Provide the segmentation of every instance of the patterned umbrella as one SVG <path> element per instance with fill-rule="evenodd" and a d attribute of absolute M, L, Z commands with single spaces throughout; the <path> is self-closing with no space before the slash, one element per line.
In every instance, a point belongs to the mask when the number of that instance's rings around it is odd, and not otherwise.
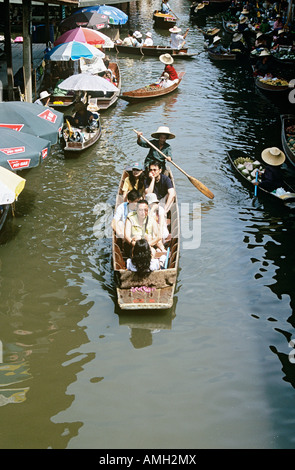
<path fill-rule="evenodd" d="M 100 14 L 96 12 L 92 12 L 88 11 L 84 12 L 80 11 L 66 18 L 60 23 L 58 28 L 60 32 L 64 32 L 80 26 L 90 28 L 96 30 L 98 30 L 103 28 L 108 27 L 109 20 L 108 16 Z"/>
<path fill-rule="evenodd" d="M 70 59 L 74 61 L 80 59 L 81 57 L 91 59 L 94 57 L 99 57 L 103 58 L 105 55 L 104 53 L 92 45 L 91 44 L 83 43 L 76 41 L 71 41 L 66 43 L 60 44 L 56 46 L 50 51 L 45 55 L 45 59 L 55 61 L 66 61 L 70 60 Z"/>
<path fill-rule="evenodd" d="M 88 12 L 96 12 L 103 15 L 107 16 L 109 19 L 109 23 L 112 24 L 121 24 L 119 25 L 125 24 L 128 20 L 128 15 L 127 15 L 122 11 L 118 8 L 106 5 L 98 5 L 96 6 L 92 6 L 83 8 L 80 10 L 78 10 L 76 14 L 80 13 L 81 12 L 85 13 Z"/>
<path fill-rule="evenodd" d="M 36 167 L 49 155 L 50 147 L 50 141 L 35 136 L 7 128 L 0 128 L 0 167 L 11 170 L 21 170 Z"/>
<path fill-rule="evenodd" d="M 72 41 L 76 41 L 93 45 L 100 45 L 109 48 L 113 48 L 114 44 L 109 37 L 102 33 L 98 31 L 92 29 L 79 27 L 68 31 L 64 33 L 54 42 L 54 46 Z"/>
<path fill-rule="evenodd" d="M 0 128 L 6 128 L 19 131 L 39 137 L 49 141 L 53 144 L 57 143 L 60 131 L 63 125 L 63 113 L 57 111 L 51 108 L 45 107 L 38 104 L 16 101 L 10 102 L 1 102 L 0 109 Z M 3 148 L 2 143 L 0 144 Z"/>

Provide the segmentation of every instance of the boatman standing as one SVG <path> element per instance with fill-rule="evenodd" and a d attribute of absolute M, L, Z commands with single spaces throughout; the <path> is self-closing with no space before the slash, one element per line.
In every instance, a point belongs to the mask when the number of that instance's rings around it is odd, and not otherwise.
<path fill-rule="evenodd" d="M 150 135 L 155 139 L 150 142 L 160 150 L 163 154 L 167 156 L 168 161 L 172 161 L 172 150 L 170 144 L 167 143 L 166 140 L 175 138 L 175 135 L 171 133 L 169 127 L 160 126 L 156 132 Z M 160 163 L 162 171 L 164 172 L 166 168 L 166 159 L 156 150 L 141 138 L 142 132 L 137 132 L 137 144 L 145 148 L 149 148 L 149 153 L 145 159 L 144 164 L 145 169 L 149 168 L 150 163 L 155 161 Z"/>
<path fill-rule="evenodd" d="M 189 29 L 188 27 L 184 35 L 178 34 L 181 32 L 181 28 L 174 26 L 174 27 L 169 29 L 169 31 L 171 34 L 170 38 L 171 48 L 174 49 L 178 50 L 182 49 L 185 43 L 185 39 L 188 33 Z"/>
<path fill-rule="evenodd" d="M 163 0 L 161 6 L 161 13 L 165 14 L 169 14 L 171 10 L 169 5 L 168 0 Z"/>

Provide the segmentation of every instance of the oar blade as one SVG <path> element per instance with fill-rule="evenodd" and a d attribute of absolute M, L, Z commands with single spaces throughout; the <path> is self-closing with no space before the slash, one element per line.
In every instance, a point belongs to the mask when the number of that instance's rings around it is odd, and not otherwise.
<path fill-rule="evenodd" d="M 201 192 L 206 196 L 211 199 L 215 198 L 214 197 L 214 195 L 205 185 L 195 178 L 191 176 L 188 176 L 188 178 L 193 185 Z"/>

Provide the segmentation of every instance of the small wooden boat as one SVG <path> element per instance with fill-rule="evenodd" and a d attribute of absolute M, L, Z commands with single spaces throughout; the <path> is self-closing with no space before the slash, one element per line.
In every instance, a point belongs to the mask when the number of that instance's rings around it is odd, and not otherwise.
<path fill-rule="evenodd" d="M 172 14 L 166 14 L 162 13 L 157 10 L 155 10 L 153 14 L 153 16 L 154 26 L 163 29 L 168 29 L 176 25 L 177 18 Z"/>
<path fill-rule="evenodd" d="M 168 214 L 168 225 L 171 237 L 166 247 L 169 258 L 167 268 L 151 272 L 142 278 L 138 273 L 126 270 L 126 257 L 122 247 L 122 239 L 118 239 L 113 231 L 112 246 L 112 254 L 114 274 L 116 284 L 117 298 L 119 307 L 123 310 L 168 309 L 172 307 L 177 277 L 180 244 L 179 235 L 179 216 L 177 198 Z M 123 201 L 122 196 L 122 190 L 124 179 L 128 174 L 125 170 L 122 175 L 116 199 L 116 207 Z M 175 187 L 172 172 L 168 169 L 174 188 Z"/>
<path fill-rule="evenodd" d="M 239 23 L 234 23 L 225 19 L 226 18 L 222 18 L 223 28 L 225 32 L 231 35 L 235 34 L 237 32 L 238 24 Z"/>
<path fill-rule="evenodd" d="M 267 199 L 272 201 L 276 204 L 286 208 L 290 210 L 295 210 L 295 191 L 285 180 L 283 189 L 287 192 L 279 197 L 274 192 L 270 192 L 259 186 L 257 186 L 257 194 L 267 198 Z M 237 161 L 240 157 L 245 158 L 250 162 L 254 163 L 254 158 L 250 157 L 245 153 L 241 151 L 237 150 L 231 150 L 227 152 L 229 160 L 236 174 L 241 181 L 246 184 L 246 186 L 253 189 L 253 196 L 255 187 L 252 181 L 248 180 L 247 176 L 246 176 L 238 169 L 237 165 Z M 265 167 L 264 163 L 260 163 L 260 165 L 263 169 Z"/>
<path fill-rule="evenodd" d="M 80 152 L 92 146 L 98 141 L 101 136 L 101 129 L 100 118 L 97 114 L 98 118 L 96 119 L 97 125 L 96 127 L 73 128 L 67 120 L 62 133 L 62 138 L 61 140 L 64 146 L 64 152 Z"/>
<path fill-rule="evenodd" d="M 145 56 L 149 56 L 158 57 L 163 54 L 168 53 L 175 59 L 189 59 L 193 58 L 196 54 L 192 53 L 188 53 L 188 48 L 181 48 L 180 50 L 172 49 L 171 47 L 159 46 L 144 46 L 138 47 L 128 46 L 117 44 L 115 44 L 115 48 L 117 52 L 123 54 L 128 55 L 137 55 L 141 57 Z"/>
<path fill-rule="evenodd" d="M 1 231 L 3 227 L 8 216 L 9 212 L 11 208 L 11 204 L 6 204 L 1 206 L 0 207 L 0 231 Z"/>
<path fill-rule="evenodd" d="M 280 116 L 281 120 L 281 139 L 284 152 L 290 163 L 295 167 L 295 115 L 288 114 L 284 114 Z"/>
<path fill-rule="evenodd" d="M 255 85 L 257 88 L 268 96 L 272 98 L 277 98 L 279 99 L 286 95 L 290 92 L 289 84 L 286 80 L 279 78 L 275 80 L 271 79 L 265 80 L 264 78 L 255 76 L 257 77 L 254 77 Z"/>
<path fill-rule="evenodd" d="M 227 53 L 217 54 L 209 50 L 208 51 L 208 55 L 211 60 L 220 62 L 223 61 L 236 61 L 237 59 L 237 54 Z"/>
<path fill-rule="evenodd" d="M 178 73 L 179 79 L 178 83 L 176 83 L 169 87 L 165 88 L 160 87 L 157 83 L 153 83 L 145 87 L 136 89 L 137 90 L 129 91 L 125 92 L 120 95 L 120 98 L 131 103 L 139 102 L 160 97 L 165 96 L 176 90 L 180 84 L 185 72 Z"/>
<path fill-rule="evenodd" d="M 109 91 L 105 92 L 101 91 L 97 92 L 89 92 L 89 96 L 91 97 L 91 102 L 97 105 L 100 111 L 106 110 L 112 106 L 116 103 L 119 97 L 121 89 L 121 79 L 120 72 L 118 64 L 114 62 L 110 62 L 108 67 L 112 72 L 116 79 L 116 85 L 119 91 Z M 96 101 L 94 103 L 94 97 Z"/>
<path fill-rule="evenodd" d="M 76 98 L 75 95 L 71 94 L 66 94 L 68 95 L 52 95 L 50 98 L 49 106 L 61 110 L 68 107 L 72 105 L 76 102 Z"/>
<path fill-rule="evenodd" d="M 215 35 L 216 36 L 220 31 L 220 29 L 216 27 L 212 28 L 208 28 L 205 30 L 202 29 L 198 27 L 197 28 L 203 35 L 205 37 L 203 38 L 212 42 Z"/>

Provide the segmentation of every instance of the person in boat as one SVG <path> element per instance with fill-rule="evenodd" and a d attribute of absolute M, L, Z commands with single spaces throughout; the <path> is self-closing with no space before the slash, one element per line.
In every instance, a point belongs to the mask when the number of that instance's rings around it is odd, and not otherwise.
<path fill-rule="evenodd" d="M 95 118 L 94 114 L 91 111 L 87 110 L 87 105 L 80 101 L 75 104 L 74 108 L 75 112 L 74 116 L 65 116 L 65 120 L 69 120 L 70 124 L 76 127 L 85 127 L 90 126 L 92 125 Z"/>
<path fill-rule="evenodd" d="M 130 30 L 129 29 L 127 37 L 122 41 L 123 40 L 117 40 L 116 43 L 121 44 L 125 46 L 133 46 L 135 42 L 135 38 L 133 37 L 134 31 Z"/>
<path fill-rule="evenodd" d="M 258 32 L 256 35 L 255 46 L 255 48 L 263 48 L 263 49 L 267 47 L 267 42 L 266 37 L 262 32 Z"/>
<path fill-rule="evenodd" d="M 272 49 L 277 50 L 281 49 L 280 48 L 280 46 L 292 46 L 292 38 L 288 36 L 287 32 L 282 29 L 278 31 L 277 36 L 276 35 L 273 39 Z"/>
<path fill-rule="evenodd" d="M 44 106 L 48 106 L 50 99 L 51 94 L 46 91 L 42 91 L 39 96 L 39 98 L 33 103 Z"/>
<path fill-rule="evenodd" d="M 173 65 L 172 65 L 174 61 L 173 57 L 169 54 L 168 53 L 160 55 L 159 60 L 166 65 L 162 74 L 163 77 L 164 73 L 168 73 L 169 75 L 169 81 L 170 79 L 173 83 L 177 83 L 179 82 L 179 78 L 177 73 Z"/>
<path fill-rule="evenodd" d="M 155 193 L 147 193 L 145 196 L 149 206 L 149 215 L 155 218 L 157 222 L 159 227 L 159 231 L 160 239 L 157 244 L 157 248 L 161 251 L 165 251 L 164 244 L 169 235 L 169 232 L 167 226 L 167 220 L 165 212 L 163 206 L 159 204 L 159 201 Z"/>
<path fill-rule="evenodd" d="M 247 49 L 246 45 L 243 38 L 243 35 L 239 33 L 235 33 L 233 36 L 232 41 L 230 45 L 230 52 L 233 53 L 245 54 Z"/>
<path fill-rule="evenodd" d="M 271 31 L 271 27 L 267 18 L 265 16 L 262 20 L 262 23 L 260 24 L 259 31 L 263 33 L 264 34 L 265 34 Z"/>
<path fill-rule="evenodd" d="M 123 199 L 125 202 L 127 199 L 127 195 L 132 189 L 136 189 L 141 197 L 144 193 L 144 180 L 143 167 L 137 162 L 132 165 L 132 169 L 128 172 L 129 174 L 125 179 L 122 187 Z"/>
<path fill-rule="evenodd" d="M 139 193 L 136 189 L 132 189 L 132 190 L 128 192 L 127 196 L 126 201 L 118 205 L 114 214 L 111 225 L 112 229 L 116 232 L 116 236 L 123 239 L 124 235 L 125 223 L 129 212 L 136 210 L 137 203 L 141 197 Z"/>
<path fill-rule="evenodd" d="M 172 159 L 172 149 L 169 143 L 165 142 L 169 139 L 174 139 L 175 135 L 171 133 L 169 128 L 164 126 L 160 126 L 155 133 L 151 134 L 154 140 L 150 142 L 161 151 L 165 155 L 170 162 Z M 142 132 L 137 132 L 137 144 L 144 148 L 149 148 L 149 152 L 145 159 L 144 164 L 144 168 L 147 170 L 151 162 L 157 161 L 160 165 L 161 168 L 164 172 L 166 169 L 166 159 L 156 150 L 141 138 Z"/>
<path fill-rule="evenodd" d="M 260 53 L 260 54 L 258 59 L 254 67 L 254 76 L 258 76 L 263 77 L 267 76 L 272 77 L 273 72 L 273 68 L 271 60 L 271 55 L 269 51 L 265 49 Z"/>
<path fill-rule="evenodd" d="M 185 39 L 188 33 L 189 29 L 188 27 L 184 35 L 178 34 L 181 32 L 181 28 L 180 28 L 175 25 L 175 26 L 169 29 L 170 33 L 171 33 L 170 40 L 170 47 L 173 49 L 179 50 L 183 48 L 185 43 Z"/>
<path fill-rule="evenodd" d="M 145 200 L 140 200 L 137 204 L 137 210 L 129 213 L 126 220 L 125 225 L 124 239 L 131 248 L 135 245 L 136 241 L 142 238 L 146 240 L 149 244 L 152 249 L 152 254 L 155 255 L 155 250 L 154 246 L 158 243 L 160 238 L 158 226 L 156 221 L 154 217 L 149 217 L 148 210 L 148 202 Z"/>
<path fill-rule="evenodd" d="M 266 163 L 265 171 L 261 172 L 257 170 L 261 178 L 261 182 L 255 182 L 254 184 L 270 192 L 284 186 L 281 170 L 281 166 L 285 160 L 285 154 L 278 148 L 274 147 L 272 148 L 268 148 L 262 151 L 261 156 L 262 160 Z"/>
<path fill-rule="evenodd" d="M 273 29 L 274 34 L 278 33 L 279 30 L 283 29 L 283 24 L 282 19 L 280 14 L 279 13 L 276 17 L 276 21 L 274 22 Z"/>
<path fill-rule="evenodd" d="M 169 74 L 166 72 L 164 72 L 160 79 L 160 80 L 158 85 L 162 88 L 167 88 L 173 85 L 174 84 L 169 78 Z"/>
<path fill-rule="evenodd" d="M 106 70 L 104 73 L 103 78 L 110 82 L 111 84 L 112 82 L 112 74 L 110 70 Z"/>
<path fill-rule="evenodd" d="M 166 258 L 166 255 L 163 255 L 159 258 L 152 258 L 152 251 L 148 241 L 143 238 L 136 240 L 132 250 L 132 254 L 131 258 L 128 258 L 126 262 L 126 268 L 131 271 L 141 273 L 139 274 L 145 275 L 153 271 L 158 270 L 164 267 Z"/>
<path fill-rule="evenodd" d="M 133 46 L 136 47 L 141 47 L 143 44 L 142 38 L 142 34 L 138 31 L 135 31 L 133 34 L 134 41 Z"/>
<path fill-rule="evenodd" d="M 165 214 L 167 214 L 170 209 L 173 202 L 175 198 L 175 190 L 172 183 L 171 179 L 167 175 L 162 173 L 162 169 L 159 162 L 155 161 L 149 165 L 148 174 L 147 178 L 145 180 L 145 191 L 146 195 L 150 193 L 155 193 L 162 206 L 164 206 Z"/>
<path fill-rule="evenodd" d="M 168 2 L 168 0 L 162 0 L 161 7 L 161 8 L 160 12 L 164 14 L 171 14 L 171 10 L 170 6 Z"/>
<path fill-rule="evenodd" d="M 228 52 L 228 50 L 222 46 L 221 42 L 221 38 L 219 36 L 215 36 L 213 40 L 212 46 L 211 44 L 208 49 L 211 52 L 215 54 L 223 54 Z"/>
<path fill-rule="evenodd" d="M 147 32 L 145 36 L 146 36 L 144 42 L 143 41 L 143 46 L 153 46 L 152 34 L 151 32 Z"/>

